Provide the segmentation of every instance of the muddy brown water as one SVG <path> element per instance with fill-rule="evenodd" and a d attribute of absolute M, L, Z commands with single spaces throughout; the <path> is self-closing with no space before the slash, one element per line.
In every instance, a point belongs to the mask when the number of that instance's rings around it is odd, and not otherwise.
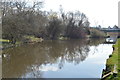
<path fill-rule="evenodd" d="M 90 40 L 80 39 L 78 40 L 65 40 L 61 41 L 55 40 L 51 41 L 44 41 L 40 43 L 32 44 L 27 44 L 20 46 L 12 48 L 7 49 L 2 52 L 3 53 L 2 62 L 2 77 L 5 78 L 100 78 L 102 74 L 102 71 L 105 67 L 106 60 L 112 52 L 112 44 L 103 44 L 104 40 L 102 39 L 92 39 Z"/>

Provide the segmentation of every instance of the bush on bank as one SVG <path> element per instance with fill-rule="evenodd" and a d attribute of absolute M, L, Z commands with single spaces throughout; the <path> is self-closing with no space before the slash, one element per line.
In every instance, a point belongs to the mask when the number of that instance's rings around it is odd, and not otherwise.
<path fill-rule="evenodd" d="M 90 28 L 90 37 L 95 38 L 102 38 L 106 37 L 106 34 L 103 32 L 97 29 L 92 28 L 91 30 Z"/>

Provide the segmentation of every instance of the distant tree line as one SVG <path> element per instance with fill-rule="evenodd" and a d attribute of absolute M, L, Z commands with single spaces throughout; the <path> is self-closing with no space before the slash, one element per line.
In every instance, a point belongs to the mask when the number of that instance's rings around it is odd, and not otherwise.
<path fill-rule="evenodd" d="M 59 11 L 62 13 L 59 13 L 51 11 L 47 12 L 48 11 L 42 11 L 40 10 L 42 7 L 43 6 L 43 2 L 34 2 L 28 5 L 29 4 L 25 1 L 20 1 L 14 0 L 12 1 L 13 0 L 6 2 L 5 1 L 1 1 L 0 3 L 2 11 L 2 36 L 4 39 L 8 39 L 14 42 L 19 41 L 20 41 L 24 40 L 24 36 L 31 36 L 31 35 L 36 37 L 40 38 L 40 37 L 44 39 L 58 39 L 59 37 L 76 38 L 82 38 L 87 36 L 85 35 L 90 35 L 89 24 L 90 24 L 88 20 L 88 19 L 85 14 L 78 11 L 74 12 L 68 12 L 66 13 L 62 11 L 62 9 Z"/>

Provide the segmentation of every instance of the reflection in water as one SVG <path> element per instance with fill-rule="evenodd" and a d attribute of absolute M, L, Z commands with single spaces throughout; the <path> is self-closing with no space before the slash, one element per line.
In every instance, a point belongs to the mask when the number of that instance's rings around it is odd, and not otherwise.
<path fill-rule="evenodd" d="M 68 64 L 66 63 L 71 63 L 73 65 L 81 64 L 79 63 L 86 60 L 85 59 L 88 57 L 91 46 L 97 46 L 105 40 L 68 40 L 66 41 L 45 41 L 41 43 L 33 44 L 24 45 L 22 46 L 9 49 L 3 51 L 3 55 L 6 55 L 6 57 L 3 57 L 3 62 L 2 67 L 3 73 L 3 77 L 13 78 L 24 77 L 30 77 L 37 78 L 44 77 L 46 71 L 47 72 L 54 72 L 59 71 L 57 72 L 64 70 L 64 65 Z"/>

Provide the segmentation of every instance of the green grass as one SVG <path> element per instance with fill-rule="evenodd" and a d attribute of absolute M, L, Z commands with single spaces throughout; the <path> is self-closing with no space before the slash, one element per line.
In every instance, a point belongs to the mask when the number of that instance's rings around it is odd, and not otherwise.
<path fill-rule="evenodd" d="M 11 40 L 4 39 L 0 39 L 0 49 L 3 48 L 5 49 L 6 48 L 12 47 L 13 46 L 21 44 L 22 43 L 17 41 L 15 44 L 13 44 L 9 41 Z"/>
<path fill-rule="evenodd" d="M 34 36 L 24 36 L 25 40 L 23 41 L 30 42 L 40 42 L 44 40 L 42 38 L 38 38 Z"/>
<path fill-rule="evenodd" d="M 10 42 L 10 40 L 2 39 L 0 39 L 0 42 Z"/>
<path fill-rule="evenodd" d="M 106 73 L 110 71 L 113 72 L 114 71 L 114 67 L 116 64 L 116 68 L 117 72 L 118 72 L 116 77 L 113 75 L 108 76 L 105 80 L 120 80 L 120 66 L 119 61 L 120 63 L 120 57 L 117 55 L 120 55 L 120 39 L 118 39 L 115 45 L 112 46 L 115 48 L 115 49 L 110 57 L 107 61 L 106 66 L 106 71 L 107 69 Z"/>

